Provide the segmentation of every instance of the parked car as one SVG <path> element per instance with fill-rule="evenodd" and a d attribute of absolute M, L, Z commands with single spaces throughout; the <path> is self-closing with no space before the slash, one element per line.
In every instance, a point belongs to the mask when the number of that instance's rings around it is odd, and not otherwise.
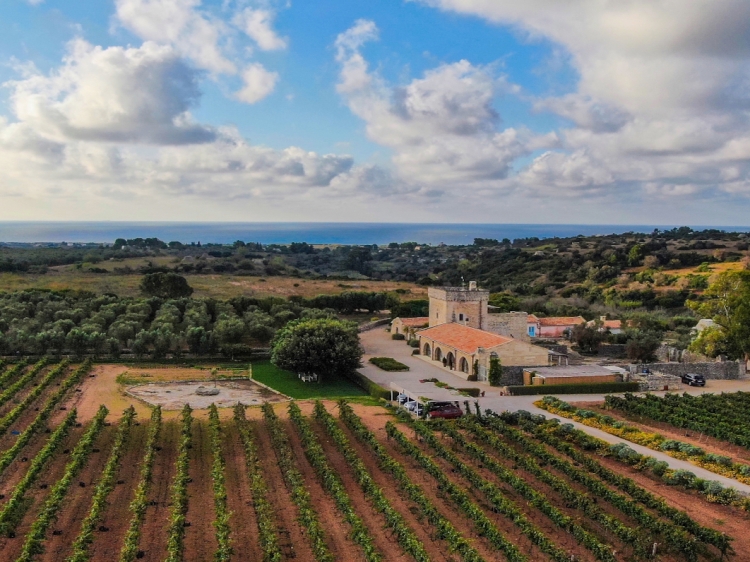
<path fill-rule="evenodd" d="M 396 401 L 400 404 L 405 404 L 406 402 L 410 400 L 407 394 L 398 394 L 396 398 Z"/>
<path fill-rule="evenodd" d="M 688 374 L 682 375 L 681 379 L 683 383 L 691 386 L 697 386 L 704 387 L 706 384 L 705 378 L 702 375 L 689 373 Z"/>
<path fill-rule="evenodd" d="M 424 406 L 418 402 L 414 400 L 410 400 L 403 405 L 407 410 L 420 416 L 422 415 L 424 410 Z"/>
<path fill-rule="evenodd" d="M 457 419 L 463 416 L 463 412 L 456 402 L 433 402 L 429 404 L 427 416 L 429 418 Z"/>

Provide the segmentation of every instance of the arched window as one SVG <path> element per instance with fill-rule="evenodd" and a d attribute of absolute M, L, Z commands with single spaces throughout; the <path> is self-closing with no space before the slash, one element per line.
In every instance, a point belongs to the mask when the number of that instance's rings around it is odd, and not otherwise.
<path fill-rule="evenodd" d="M 424 352 L 423 354 L 428 357 L 431 357 L 431 349 L 429 344 L 425 344 L 424 348 Z"/>
<path fill-rule="evenodd" d="M 469 363 L 466 359 L 466 358 L 462 357 L 459 362 L 459 368 L 461 372 L 469 374 Z"/>
<path fill-rule="evenodd" d="M 439 361 L 443 360 L 442 359 L 442 351 L 439 347 L 435 349 L 435 355 L 434 360 Z"/>

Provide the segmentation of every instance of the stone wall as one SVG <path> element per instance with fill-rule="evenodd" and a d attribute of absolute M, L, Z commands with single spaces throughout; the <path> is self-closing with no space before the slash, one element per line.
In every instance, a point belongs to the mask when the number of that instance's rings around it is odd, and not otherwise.
<path fill-rule="evenodd" d="M 682 387 L 680 376 L 672 375 L 650 374 L 648 375 L 638 375 L 633 377 L 633 381 L 638 382 L 639 384 L 639 390 L 645 391 L 682 390 Z"/>
<path fill-rule="evenodd" d="M 597 355 L 600 357 L 604 357 L 617 359 L 626 358 L 626 346 L 621 344 L 611 344 L 609 345 L 603 345 L 598 348 Z"/>
<path fill-rule="evenodd" d="M 528 322 L 527 324 L 528 314 L 525 312 L 510 312 L 508 313 L 491 313 L 487 315 L 486 330 L 502 336 L 511 337 L 527 342 L 531 340 L 528 334 Z"/>
<path fill-rule="evenodd" d="M 504 386 L 512 386 L 523 385 L 523 367 L 505 367 L 504 365 L 502 375 L 502 381 Z"/>
<path fill-rule="evenodd" d="M 745 376 L 745 364 L 740 362 L 728 362 L 686 363 L 657 363 L 641 365 L 630 365 L 631 373 L 640 373 L 643 368 L 647 368 L 654 373 L 659 373 L 679 376 L 690 373 L 701 374 L 705 379 L 722 380 L 735 380 Z"/>

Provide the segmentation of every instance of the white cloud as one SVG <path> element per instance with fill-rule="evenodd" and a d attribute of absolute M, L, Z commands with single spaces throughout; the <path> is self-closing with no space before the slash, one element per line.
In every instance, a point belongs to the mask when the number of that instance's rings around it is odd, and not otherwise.
<path fill-rule="evenodd" d="M 538 0 L 416 0 L 441 9 L 480 17 L 524 31 L 531 40 L 543 36 L 566 50 L 580 78 L 575 92 L 559 97 L 535 100 L 535 109 L 554 112 L 572 121 L 575 127 L 561 133 L 565 152 L 541 155 L 517 180 L 524 190 L 553 196 L 581 189 L 617 197 L 642 195 L 646 199 L 657 193 L 679 197 L 712 191 L 750 194 L 747 189 L 750 145 L 736 140 L 745 137 L 750 120 L 750 3 L 743 0 L 677 0 L 609 2 Z M 724 172 L 726 166 L 734 171 L 729 174 Z"/>
<path fill-rule="evenodd" d="M 20 121 L 45 137 L 57 141 L 72 139 L 111 142 L 166 144 L 198 143 L 211 141 L 215 135 L 211 129 L 192 122 L 188 109 L 197 101 L 199 94 L 194 71 L 185 65 L 171 48 L 148 43 L 138 48 L 96 47 L 80 39 L 71 42 L 62 66 L 48 75 L 37 73 L 5 84 L 11 91 L 11 101 L 14 113 Z"/>
<path fill-rule="evenodd" d="M 218 74 L 234 74 L 237 70 L 236 65 L 224 55 L 221 41 L 228 35 L 228 27 L 222 20 L 215 18 L 200 10 L 201 0 L 115 0 L 117 18 L 124 26 L 144 40 L 171 45 L 183 56 L 189 59 L 200 68 Z"/>
<path fill-rule="evenodd" d="M 275 15 L 271 10 L 246 8 L 235 16 L 234 23 L 247 34 L 250 38 L 254 40 L 260 49 L 266 51 L 270 51 L 284 49 L 287 47 L 287 39 L 279 37 L 272 27 L 273 21 Z"/>
<path fill-rule="evenodd" d="M 270 94 L 274 89 L 279 78 L 278 73 L 269 71 L 258 63 L 250 64 L 242 73 L 244 85 L 240 91 L 236 92 L 235 97 L 239 100 L 251 104 L 258 102 Z"/>
<path fill-rule="evenodd" d="M 541 140 L 529 132 L 511 128 L 499 130 L 500 118 L 493 108 L 492 103 L 502 83 L 492 76 L 489 70 L 474 66 L 467 61 L 441 65 L 403 87 L 388 87 L 380 77 L 370 72 L 360 49 L 367 41 L 377 38 L 377 28 L 373 22 L 361 20 L 336 39 L 337 60 L 341 65 L 338 89 L 353 112 L 365 121 L 369 138 L 394 150 L 393 162 L 402 180 L 418 185 L 437 187 L 452 186 L 457 189 L 468 184 L 483 184 L 498 187 L 507 175 L 514 160 L 533 151 Z M 541 146 L 555 144 L 556 137 L 542 139 Z"/>

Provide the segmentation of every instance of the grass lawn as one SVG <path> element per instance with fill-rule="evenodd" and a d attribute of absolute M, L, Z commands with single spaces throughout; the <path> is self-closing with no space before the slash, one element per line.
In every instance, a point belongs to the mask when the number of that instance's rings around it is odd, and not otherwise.
<path fill-rule="evenodd" d="M 321 383 L 302 382 L 295 373 L 279 369 L 268 361 L 252 363 L 253 379 L 266 385 L 286 395 L 296 399 L 333 398 L 363 396 L 369 396 L 366 391 L 347 379 L 330 377 L 323 377 Z"/>

